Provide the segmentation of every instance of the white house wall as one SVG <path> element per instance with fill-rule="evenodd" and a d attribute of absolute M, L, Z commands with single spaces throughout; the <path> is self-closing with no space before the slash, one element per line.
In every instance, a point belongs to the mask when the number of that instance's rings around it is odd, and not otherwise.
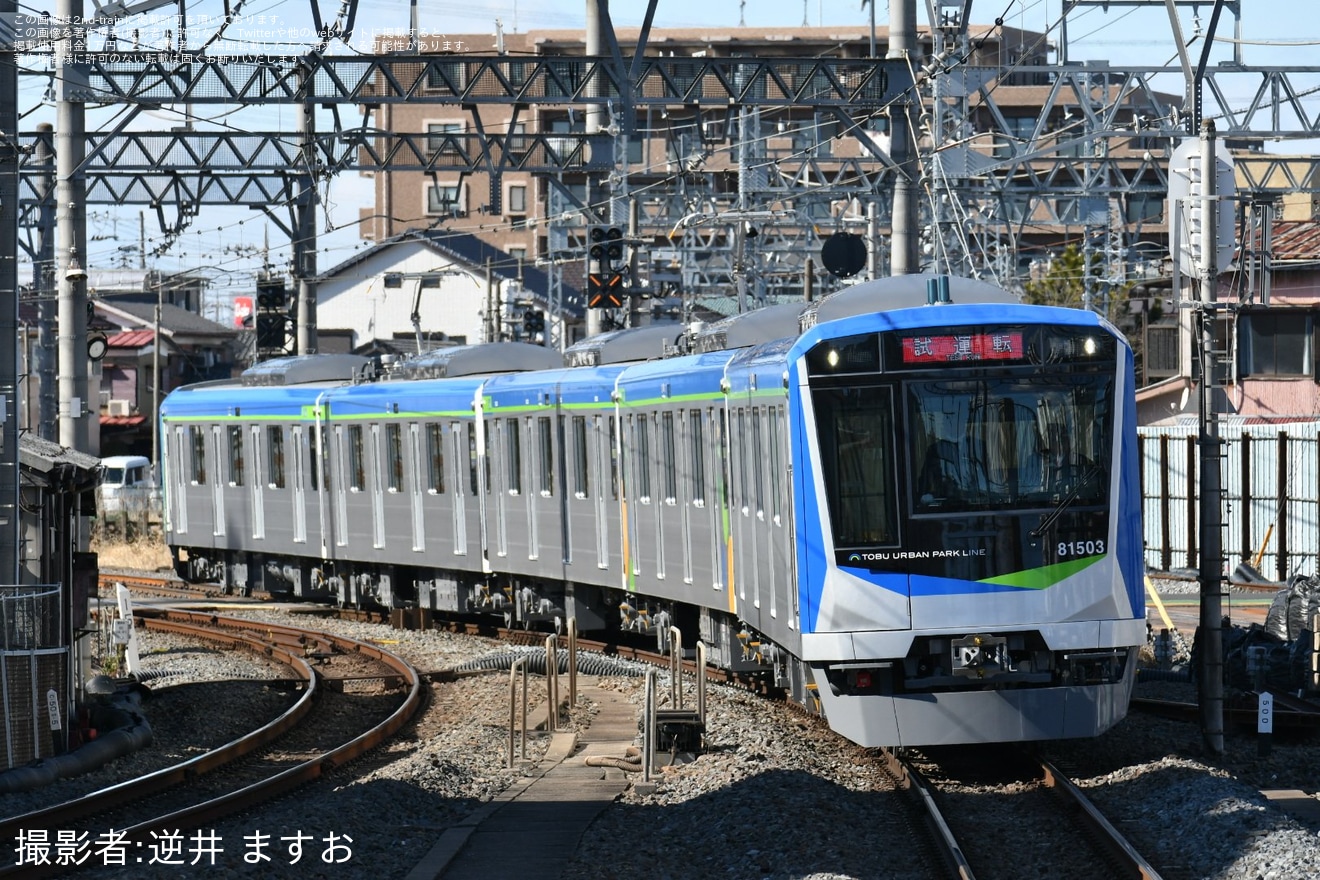
<path fill-rule="evenodd" d="M 411 314 L 419 280 L 409 276 L 461 268 L 464 274 L 441 277 L 439 287 L 423 289 L 419 308 L 422 333 L 438 339 L 441 332 L 449 337 L 462 336 L 469 343 L 483 342 L 483 314 L 486 307 L 485 268 L 474 270 L 461 267 L 419 242 L 399 242 L 351 266 L 345 275 L 321 280 L 318 288 L 317 323 L 320 330 L 353 330 L 353 348 L 375 339 L 389 339 L 413 334 Z M 383 280 L 385 273 L 400 273 L 404 275 L 402 287 L 386 289 Z"/>

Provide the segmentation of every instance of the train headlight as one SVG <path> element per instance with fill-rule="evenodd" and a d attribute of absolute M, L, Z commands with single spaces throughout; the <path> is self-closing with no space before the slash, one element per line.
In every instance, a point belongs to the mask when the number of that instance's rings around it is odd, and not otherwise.
<path fill-rule="evenodd" d="M 1093 337 L 1087 337 L 1083 343 L 1083 349 L 1086 355 L 1094 355 L 1097 350 L 1097 343 Z"/>
<path fill-rule="evenodd" d="M 837 367 L 839 360 L 839 352 L 835 349 L 830 349 L 826 358 L 828 365 L 832 368 Z"/>

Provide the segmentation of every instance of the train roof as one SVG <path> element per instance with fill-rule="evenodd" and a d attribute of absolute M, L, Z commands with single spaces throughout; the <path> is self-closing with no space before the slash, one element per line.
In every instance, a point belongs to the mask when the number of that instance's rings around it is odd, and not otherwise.
<path fill-rule="evenodd" d="M 716 351 L 632 365 L 619 378 L 618 386 L 626 401 L 630 396 L 634 402 L 656 396 L 675 398 L 682 396 L 718 393 L 719 381 L 735 353 L 727 351 Z"/>
<path fill-rule="evenodd" d="M 397 414 L 414 414 L 471 416 L 472 406 L 477 390 L 487 378 L 480 376 L 459 376 L 451 378 L 408 381 L 388 381 L 358 385 L 337 390 L 330 398 L 330 415 L 332 419 L 366 417 Z"/>
<path fill-rule="evenodd" d="M 497 342 L 462 346 L 444 347 L 413 356 L 395 365 L 386 376 L 387 380 L 412 380 L 495 374 L 521 371 L 554 369 L 562 366 L 560 355 L 552 349 L 524 342 Z"/>
<path fill-rule="evenodd" d="M 277 358 L 255 364 L 241 373 L 241 381 L 244 386 L 283 386 L 323 382 L 352 382 L 369 380 L 375 376 L 374 361 L 364 356 L 348 354 L 316 354 Z"/>
<path fill-rule="evenodd" d="M 694 334 L 693 352 L 706 352 L 745 348 L 778 339 L 798 336 L 800 332 L 800 318 L 809 303 L 798 302 L 774 305 L 731 316 L 704 326 Z"/>
<path fill-rule="evenodd" d="M 563 368 L 553 371 L 504 375 L 490 378 L 483 387 L 483 394 L 491 398 L 493 403 L 498 406 L 545 404 L 547 395 L 557 391 L 565 404 L 606 402 L 610 400 L 617 376 L 629 367 L 621 363 L 595 367 Z"/>
<path fill-rule="evenodd" d="M 611 364 L 642 361 L 668 357 L 678 349 L 686 330 L 681 324 L 667 323 L 611 331 L 586 338 L 565 349 L 563 356 L 564 365 L 572 367 L 591 367 Z"/>
<path fill-rule="evenodd" d="M 993 284 L 975 279 L 956 276 L 944 276 L 929 274 L 914 274 L 882 278 L 860 283 L 808 305 L 801 315 L 800 329 L 804 332 L 814 325 L 861 314 L 927 306 L 929 302 L 927 293 L 929 281 L 947 277 L 951 303 L 956 304 L 992 303 L 997 304 L 1021 304 L 1020 297 Z"/>
<path fill-rule="evenodd" d="M 343 383 L 308 383 L 289 385 L 262 385 L 246 386 L 232 382 L 219 383 L 203 383 L 181 387 L 170 392 L 161 403 L 161 417 L 168 419 L 210 419 L 244 416 L 250 418 L 306 418 L 318 401 L 327 397 L 330 391 Z"/>

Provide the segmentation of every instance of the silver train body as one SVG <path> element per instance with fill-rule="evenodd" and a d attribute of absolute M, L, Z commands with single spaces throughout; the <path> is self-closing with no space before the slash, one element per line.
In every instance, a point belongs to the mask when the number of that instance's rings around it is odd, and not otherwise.
<path fill-rule="evenodd" d="M 235 380 L 180 388 L 161 405 L 167 536 L 182 577 L 309 599 L 500 619 L 512 625 L 554 628 L 573 616 L 579 629 L 648 633 L 664 648 L 675 626 L 689 645 L 701 638 L 711 664 L 777 685 L 862 746 L 906 746 L 1095 736 L 1124 717 L 1145 632 L 1131 353 L 1121 335 L 1090 312 L 1027 306 L 983 282 L 949 278 L 950 302 L 938 303 L 939 280 L 914 276 L 868 282 L 804 308 L 777 306 L 708 327 L 682 355 L 660 357 L 677 330 L 620 330 L 559 353 L 511 343 L 433 351 L 380 375 L 361 357 L 315 356 L 266 362 Z"/>

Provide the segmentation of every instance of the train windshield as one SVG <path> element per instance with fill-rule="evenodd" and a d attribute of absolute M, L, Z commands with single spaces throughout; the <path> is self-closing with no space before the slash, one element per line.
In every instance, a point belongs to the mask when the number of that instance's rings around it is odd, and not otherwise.
<path fill-rule="evenodd" d="M 909 381 L 905 387 L 914 513 L 993 511 L 1066 505 L 1083 507 L 1104 504 L 1109 493 L 1114 379 L 1110 374 L 1061 372 L 1048 376 Z"/>
<path fill-rule="evenodd" d="M 894 410 L 891 389 L 885 386 L 853 387 L 822 388 L 815 391 L 813 399 L 822 453 L 821 462 L 836 545 L 840 547 L 887 545 L 898 539 Z"/>

